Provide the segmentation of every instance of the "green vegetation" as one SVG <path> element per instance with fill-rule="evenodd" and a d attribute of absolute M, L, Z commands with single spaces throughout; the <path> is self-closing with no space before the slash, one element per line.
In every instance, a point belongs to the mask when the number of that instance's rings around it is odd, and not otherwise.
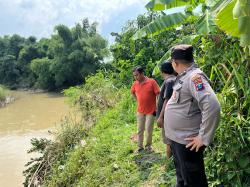
<path fill-rule="evenodd" d="M 164 146 L 161 141 L 159 129 L 155 128 L 154 139 L 154 145 L 155 153 L 151 154 L 145 153 L 137 155 L 132 152 L 137 146 L 128 139 L 136 130 L 134 111 L 135 111 L 135 104 L 129 95 L 129 91 L 115 86 L 115 81 L 107 75 L 100 73 L 96 75 L 88 78 L 85 86 L 68 89 L 65 93 L 69 96 L 71 103 L 77 106 L 83 113 L 83 122 L 78 124 L 74 124 L 70 121 L 66 121 L 58 132 L 55 142 L 46 142 L 46 146 L 39 146 L 45 140 L 40 140 L 33 141 L 34 150 L 40 150 L 44 155 L 38 160 L 33 161 L 38 165 L 30 167 L 34 172 L 25 171 L 31 175 L 25 179 L 30 180 L 34 178 L 46 186 L 141 186 L 145 185 L 158 186 L 173 186 L 175 183 L 175 174 L 172 161 L 168 164 L 165 159 Z M 250 71 L 246 68 L 250 64 L 232 64 L 228 61 L 227 66 L 220 67 L 219 62 L 205 66 L 210 76 L 214 81 L 223 110 L 221 123 L 216 133 L 214 144 L 209 147 L 205 152 L 206 156 L 205 161 L 210 186 L 240 186 L 245 187 L 250 184 L 249 177 L 249 129 L 249 111 L 246 111 L 245 105 L 249 105 L 249 94 L 246 95 L 242 92 L 239 80 L 245 79 L 244 76 L 249 79 L 245 73 L 241 74 L 237 73 L 236 68 L 240 67 L 242 72 Z M 204 53 L 208 48 L 212 48 L 208 56 L 202 56 L 198 58 L 201 64 L 205 61 L 212 63 L 219 58 L 222 62 L 228 58 L 228 55 L 232 56 L 232 61 L 238 58 L 239 52 L 238 43 L 234 43 L 231 39 L 226 39 L 220 44 L 223 49 L 214 47 L 215 43 L 208 40 L 202 42 Z M 100 103 L 91 105 L 91 111 L 86 110 L 90 104 L 90 99 L 95 103 Z M 219 51 L 224 51 L 224 57 L 214 55 Z M 245 102 L 240 102 L 240 97 L 247 98 Z M 110 105 L 102 105 L 101 103 L 110 103 L 114 103 Z M 231 51 L 236 48 L 234 56 Z M 106 98 L 107 94 L 113 94 Z M 33 175 L 37 169 L 39 172 Z M 231 72 L 227 74 L 222 71 Z M 110 92 L 106 91 L 111 88 Z M 87 116 L 85 112 L 89 112 Z"/>
<path fill-rule="evenodd" d="M 141 65 L 145 67 L 147 76 L 158 75 L 158 63 L 169 58 L 169 49 L 176 44 L 185 43 L 192 44 L 195 49 L 195 56 L 196 62 L 211 79 L 212 85 L 216 92 L 222 107 L 221 120 L 213 144 L 206 149 L 205 154 L 206 171 L 210 187 L 220 186 L 231 187 L 246 187 L 250 186 L 250 83 L 250 58 L 247 52 L 248 46 L 241 47 L 242 43 L 237 37 L 228 36 L 216 24 L 208 25 L 218 14 L 223 17 L 223 12 L 208 11 L 216 7 L 209 4 L 205 5 L 201 16 L 196 16 L 192 13 L 195 3 L 206 1 L 150 1 L 149 7 L 154 8 L 157 2 L 165 3 L 164 8 L 168 7 L 166 3 L 172 2 L 174 7 L 184 4 L 190 5 L 184 15 L 188 18 L 173 21 L 176 25 L 165 24 L 164 29 L 155 29 L 156 33 L 145 33 L 150 24 L 159 18 L 161 23 L 177 18 L 173 15 L 163 19 L 164 13 L 151 13 L 138 16 L 136 20 L 129 21 L 124 27 L 121 33 L 112 33 L 115 38 L 115 42 L 110 49 L 114 58 L 106 67 L 109 67 L 107 71 L 99 71 L 96 75 L 87 77 L 84 85 L 70 88 L 64 91 L 69 98 L 71 104 L 79 109 L 82 115 L 82 122 L 76 123 L 71 119 L 66 120 L 55 134 L 55 141 L 33 139 L 31 152 L 35 151 L 42 153 L 40 158 L 34 159 L 28 164 L 28 168 L 24 173 L 26 177 L 25 185 L 38 183 L 47 186 L 173 186 L 175 182 L 175 174 L 172 161 L 166 162 L 164 155 L 164 146 L 161 141 L 159 129 L 155 128 L 154 141 L 155 154 L 144 153 L 139 155 L 133 153 L 136 145 L 128 139 L 136 132 L 135 117 L 135 104 L 129 94 L 129 88 L 132 82 L 131 68 L 136 65 Z M 51 58 L 36 59 L 31 62 L 30 69 L 37 75 L 36 83 L 40 85 L 46 85 L 51 82 L 49 78 L 55 79 L 55 86 L 57 81 L 61 82 L 61 76 L 38 76 L 51 68 Z M 75 56 L 60 45 L 55 51 L 58 56 L 53 60 L 58 60 L 60 55 L 66 54 L 67 58 Z M 235 1 L 217 1 L 217 6 L 226 12 L 228 5 L 231 12 L 232 2 L 236 7 Z M 71 41 L 69 32 L 58 32 L 64 46 L 68 45 Z M 63 72 L 69 75 L 74 75 L 67 69 L 61 69 L 57 72 Z M 9 62 L 13 62 L 9 56 L 4 56 Z M 247 33 L 239 29 L 241 36 Z M 244 11 L 247 4 L 241 4 Z M 244 14 L 237 14 L 241 23 L 240 18 Z M 206 33 L 200 33 L 201 30 L 210 32 Z M 178 29 L 174 28 L 181 23 Z M 249 40 L 243 38 L 245 43 Z M 208 20 L 209 16 L 215 16 Z M 58 67 L 53 63 L 53 67 Z"/>
<path fill-rule="evenodd" d="M 0 86 L 0 102 L 5 101 L 7 95 L 7 91 L 5 87 L 1 85 Z"/>
<path fill-rule="evenodd" d="M 170 173 L 165 173 L 166 165 L 165 155 L 161 153 L 164 151 L 164 146 L 161 142 L 160 131 L 156 128 L 154 139 L 156 153 L 150 154 L 135 155 L 132 151 L 136 148 L 136 144 L 130 141 L 130 135 L 136 131 L 134 112 L 135 110 L 135 103 L 130 96 L 129 92 L 122 89 L 117 92 L 108 92 L 114 94 L 107 98 L 105 94 L 107 88 L 114 83 L 109 78 L 99 79 L 105 76 L 100 73 L 86 80 L 86 85 L 81 88 L 77 88 L 77 94 L 72 95 L 72 89 L 67 91 L 71 102 L 76 104 L 79 108 L 83 108 L 87 106 L 89 102 L 83 102 L 78 93 L 82 92 L 82 97 L 86 96 L 84 90 L 88 88 L 88 94 L 99 90 L 100 96 L 96 101 L 104 101 L 107 103 L 113 102 L 114 104 L 101 106 L 101 105 L 92 106 L 92 111 L 98 111 L 93 117 L 99 120 L 92 124 L 90 119 L 83 119 L 84 123 L 76 124 L 70 121 L 66 121 L 58 133 L 54 142 L 42 139 L 40 140 L 32 139 L 33 149 L 30 151 L 37 151 L 43 153 L 43 156 L 32 162 L 36 165 L 25 171 L 28 180 L 35 179 L 47 186 L 84 186 L 88 185 L 93 186 L 133 186 L 145 184 L 162 184 L 166 183 L 165 176 L 172 176 L 168 184 L 175 182 L 174 177 L 174 171 L 170 169 Z M 97 82 L 98 87 L 92 84 L 93 79 Z M 91 94 L 93 99 L 96 94 Z M 35 178 L 32 177 L 35 172 Z"/>
<path fill-rule="evenodd" d="M 194 16 L 199 18 L 194 25 L 197 34 L 203 35 L 216 34 L 216 25 L 218 27 L 229 35 L 240 38 L 240 45 L 244 48 L 246 53 L 249 54 L 250 44 L 250 32 L 249 28 L 250 18 L 250 4 L 249 0 L 212 0 L 214 1 L 205 0 L 150 0 L 146 7 L 149 11 L 160 11 L 167 10 L 171 8 L 179 8 L 185 6 L 185 12 L 180 12 L 162 16 L 154 20 L 150 23 L 144 27 L 138 30 L 133 37 L 135 39 L 140 38 L 146 36 L 151 36 L 156 35 L 162 32 L 170 29 L 175 28 L 183 23 L 184 21 L 189 19 Z M 200 13 L 198 16 L 195 12 L 197 9 L 201 9 Z"/>
<path fill-rule="evenodd" d="M 96 29 L 97 23 L 89 24 L 88 19 L 84 19 L 81 24 L 77 24 L 71 29 L 64 25 L 59 25 L 55 27 L 55 34 L 49 39 L 43 38 L 37 42 L 35 37 L 24 38 L 18 35 L 0 37 L 0 84 L 3 84 L 11 88 L 30 87 L 48 90 L 56 90 L 83 83 L 84 78 L 91 74 L 95 73 L 97 69 L 99 69 L 104 66 L 101 62 L 104 57 L 108 55 L 107 42 L 97 33 Z"/>
<path fill-rule="evenodd" d="M 81 139 L 80 143 L 76 145 L 74 149 L 69 153 L 68 157 L 59 164 L 55 166 L 51 176 L 48 179 L 45 184 L 47 186 L 136 186 L 146 184 L 163 184 L 167 182 L 164 180 L 165 174 L 165 166 L 166 160 L 163 154 L 163 145 L 160 140 L 160 134 L 159 130 L 155 132 L 155 141 L 156 153 L 150 154 L 145 153 L 141 155 L 135 155 L 133 152 L 137 146 L 129 140 L 131 134 L 136 131 L 135 119 L 133 114 L 135 107 L 128 93 L 126 93 L 121 102 L 112 109 L 106 112 L 98 121 L 88 134 L 88 136 Z M 174 182 L 174 178 L 167 183 L 169 184 Z M 172 170 L 169 175 L 174 174 Z"/>

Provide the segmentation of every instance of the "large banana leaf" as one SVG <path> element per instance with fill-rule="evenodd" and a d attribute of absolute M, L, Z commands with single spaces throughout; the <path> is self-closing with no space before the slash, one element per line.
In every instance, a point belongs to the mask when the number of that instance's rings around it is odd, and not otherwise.
<path fill-rule="evenodd" d="M 203 34 L 205 35 L 210 33 L 214 31 L 215 29 L 215 24 L 213 20 L 212 16 L 209 11 L 208 9 L 207 9 L 202 17 L 200 18 L 195 26 L 197 30 L 198 34 Z"/>
<path fill-rule="evenodd" d="M 245 47 L 246 46 L 250 46 L 250 0 L 243 0 L 245 1 L 239 0 L 233 0 L 233 1 L 224 7 L 217 15 L 216 19 L 216 23 L 219 27 L 221 29 L 231 36 L 240 37 L 240 40 L 241 46 Z"/>
<path fill-rule="evenodd" d="M 239 37 L 238 23 L 238 19 L 234 19 L 233 14 L 233 9 L 235 5 L 236 1 L 234 0 L 232 2 L 223 7 L 219 13 L 217 15 L 215 21 L 218 27 L 229 35 L 237 37 Z"/>
<path fill-rule="evenodd" d="M 233 10 L 233 14 L 234 18 L 238 18 L 238 28 L 240 35 L 240 40 L 241 46 L 248 46 L 250 50 L 250 0 L 237 0 L 236 4 L 235 5 Z"/>
<path fill-rule="evenodd" d="M 210 11 L 213 17 L 214 17 L 226 6 L 234 0 L 216 0 L 215 2 L 214 0 L 212 4 L 210 4 Z"/>
<path fill-rule="evenodd" d="M 250 16 L 250 2 L 249 0 L 245 0 L 243 1 L 237 0 L 237 1 L 234 7 L 233 12 L 233 16 L 236 18 Z"/>
<path fill-rule="evenodd" d="M 152 0 L 145 6 L 148 10 L 155 11 L 160 11 L 171 8 L 183 6 L 188 5 L 193 5 L 197 6 L 198 4 L 203 3 L 206 1 L 204 0 Z"/>
<path fill-rule="evenodd" d="M 136 40 L 137 39 L 147 36 L 153 36 L 158 34 L 162 32 L 176 27 L 180 25 L 185 19 L 186 21 L 187 16 L 181 13 L 172 13 L 174 14 L 165 15 L 158 18 L 139 30 L 133 35 L 132 39 Z"/>
<path fill-rule="evenodd" d="M 161 11 L 166 9 L 166 5 L 172 2 L 174 0 L 152 0 L 145 6 L 148 10 L 157 11 Z"/>

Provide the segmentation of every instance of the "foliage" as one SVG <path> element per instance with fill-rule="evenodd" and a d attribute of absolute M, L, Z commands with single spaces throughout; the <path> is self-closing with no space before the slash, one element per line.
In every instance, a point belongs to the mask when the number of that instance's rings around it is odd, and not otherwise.
<path fill-rule="evenodd" d="M 99 116 L 109 108 L 110 108 L 114 107 L 116 103 L 120 100 L 123 90 L 122 89 L 118 90 L 118 88 L 113 84 L 112 80 L 99 71 L 98 73 L 93 76 L 88 77 L 86 80 L 84 85 L 76 87 L 72 87 L 66 90 L 64 90 L 64 94 L 68 97 L 71 104 L 79 109 L 82 115 L 82 120 L 86 122 L 86 125 L 91 126 L 91 124 L 97 120 Z"/>
<path fill-rule="evenodd" d="M 31 185 L 36 186 L 43 183 L 50 175 L 52 171 L 55 167 L 61 170 L 62 164 L 67 158 L 69 152 L 76 148 L 75 146 L 79 144 L 80 140 L 84 137 L 88 136 L 89 131 L 96 120 L 104 113 L 110 108 L 115 106 L 115 104 L 119 101 L 123 94 L 123 90 L 119 90 L 113 85 L 111 80 L 110 80 L 101 73 L 97 73 L 95 76 L 91 76 L 86 79 L 86 84 L 80 87 L 70 88 L 65 90 L 65 94 L 69 97 L 70 102 L 75 106 L 79 108 L 79 112 L 82 112 L 83 118 L 82 120 L 76 120 L 76 121 L 72 118 L 66 118 L 62 123 L 61 128 L 56 131 L 53 135 L 55 136 L 55 140 L 41 139 L 31 139 L 32 148 L 28 151 L 29 153 L 36 152 L 40 153 L 42 155 L 37 158 L 32 158 L 31 161 L 26 164 L 27 169 L 23 172 L 26 178 L 24 185 L 27 186 Z"/>
<path fill-rule="evenodd" d="M 222 108 L 221 121 L 215 137 L 214 144 L 207 149 L 205 162 L 206 168 L 211 187 L 220 185 L 229 186 L 249 186 L 250 183 L 249 178 L 250 174 L 249 170 L 250 166 L 249 157 L 250 151 L 249 147 L 250 143 L 250 125 L 249 121 L 250 111 L 249 109 L 250 105 L 249 82 L 250 84 L 249 73 L 249 60 L 245 58 L 237 40 L 229 39 L 221 36 L 220 41 L 216 38 L 204 38 L 200 47 L 199 52 L 201 53 L 199 57 L 200 64 L 203 64 L 203 68 L 210 77 L 213 82 L 213 86 L 218 93 L 219 100 Z M 217 42 L 213 42 L 216 39 Z"/>
<path fill-rule="evenodd" d="M 51 60 L 47 58 L 44 58 L 40 59 L 36 59 L 32 60 L 31 64 L 30 65 L 30 69 L 34 74 L 34 75 L 36 78 L 36 87 L 44 89 L 50 89 L 50 90 L 54 88 L 53 82 L 54 82 L 53 78 L 53 73 L 51 69 L 52 60 Z"/>
<path fill-rule="evenodd" d="M 66 159 L 68 151 L 73 149 L 75 144 L 79 142 L 82 137 L 86 135 L 84 127 L 80 124 L 75 122 L 71 119 L 67 118 L 61 125 L 60 131 L 57 131 L 53 134 L 56 140 L 49 140 L 44 138 L 40 139 L 35 138 L 31 139 L 32 148 L 27 152 L 30 153 L 37 152 L 41 156 L 34 158 L 32 158 L 31 161 L 26 164 L 27 169 L 23 172 L 25 179 L 24 186 L 38 186 L 42 184 L 52 171 L 51 171 L 55 164 L 60 164 L 62 160 Z"/>
<path fill-rule="evenodd" d="M 4 86 L 0 85 L 0 102 L 5 101 L 7 94 L 7 90 Z"/>
<path fill-rule="evenodd" d="M 154 142 L 156 153 L 150 154 L 146 152 L 138 155 L 134 154 L 133 151 L 137 145 L 129 140 L 131 135 L 136 129 L 134 114 L 135 104 L 129 95 L 130 94 L 127 90 L 126 93 L 121 99 L 119 103 L 114 108 L 110 109 L 103 114 L 93 128 L 89 132 L 87 137 L 83 137 L 79 143 L 72 150 L 67 153 L 67 158 L 53 167 L 53 172 L 43 185 L 48 186 L 136 186 L 173 185 L 175 181 L 174 175 L 173 164 L 170 165 L 167 174 L 164 165 L 167 165 L 165 156 L 163 155 L 164 147 L 161 142 L 160 133 L 158 128 L 155 129 Z M 173 178 L 167 181 L 166 176 Z"/>
<path fill-rule="evenodd" d="M 160 18 L 155 20 L 144 27 L 135 33 L 132 38 L 136 40 L 136 39 L 147 36 L 151 36 L 156 35 L 166 30 L 169 30 L 181 24 L 186 18 L 186 16 L 181 13 L 173 13 L 173 14 L 161 16 Z"/>
<path fill-rule="evenodd" d="M 250 25 L 250 1 L 248 0 L 233 0 L 228 4 L 218 13 L 217 17 L 216 17 L 218 21 L 216 22 L 219 27 L 227 33 L 234 36 L 240 37 L 240 40 L 241 46 L 245 47 L 247 53 L 250 54 Z M 228 25 L 229 21 L 228 22 L 229 17 L 230 19 L 231 26 Z"/>
<path fill-rule="evenodd" d="M 130 21 L 122 28 L 123 32 L 119 34 L 116 32 L 116 43 L 111 46 L 111 51 L 114 59 L 111 65 L 114 67 L 114 76 L 117 80 L 117 84 L 121 84 L 130 85 L 132 82 L 132 71 L 133 67 L 140 65 L 144 67 L 146 76 L 152 77 L 152 73 L 156 63 L 164 54 L 168 49 L 172 42 L 177 36 L 177 32 L 170 31 L 166 31 L 159 35 L 153 38 L 145 38 L 135 41 L 130 39 L 135 33 L 138 29 L 142 28 L 149 23 L 154 19 L 160 15 L 156 14 L 147 14 L 145 15 L 139 15 L 136 20 Z"/>
<path fill-rule="evenodd" d="M 64 25 L 59 25 L 55 26 L 55 34 L 49 39 L 43 38 L 37 42 L 35 37 L 24 38 L 17 35 L 0 37 L 0 83 L 8 86 L 12 88 L 23 87 L 30 87 L 41 88 L 47 90 L 55 90 L 83 83 L 85 77 L 96 72 L 96 70 L 100 68 L 102 59 L 108 55 L 107 45 L 107 41 L 100 36 L 96 31 L 97 23 L 89 24 L 88 19 L 84 19 L 82 24 L 76 24 L 72 29 Z"/>
<path fill-rule="evenodd" d="M 20 76 L 20 72 L 18 68 L 17 62 L 15 58 L 16 57 L 11 55 L 7 55 L 1 58 L 0 59 L 0 83 L 5 84 L 12 84 L 12 87 L 15 87 L 16 82 L 19 78 Z"/>
<path fill-rule="evenodd" d="M 199 6 L 202 6 L 202 14 L 197 16 L 199 20 L 196 25 L 198 35 L 199 34 L 206 34 L 213 33 L 214 27 L 216 23 L 223 31 L 232 36 L 240 37 L 241 46 L 245 47 L 245 51 L 249 56 L 250 46 L 250 33 L 249 29 L 250 21 L 250 5 L 249 0 L 231 0 L 201 1 L 171 0 L 151 0 L 145 7 L 152 11 L 167 10 L 174 7 L 180 9 L 181 6 L 186 5 L 185 11 L 187 16 L 194 16 L 193 10 Z M 133 38 L 136 39 L 141 38 L 146 36 L 151 36 L 162 32 L 162 31 L 179 26 L 176 23 L 180 24 L 186 20 L 180 18 L 181 13 L 175 13 L 168 15 L 168 19 L 163 19 L 164 16 L 158 18 L 141 29 L 136 32 Z M 178 22 L 175 21 L 178 20 Z"/>

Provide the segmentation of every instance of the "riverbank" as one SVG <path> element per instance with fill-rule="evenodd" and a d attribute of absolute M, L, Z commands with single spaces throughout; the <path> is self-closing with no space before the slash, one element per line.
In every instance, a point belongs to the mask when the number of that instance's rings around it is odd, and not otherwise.
<path fill-rule="evenodd" d="M 0 108 L 6 106 L 8 104 L 9 104 L 15 100 L 16 99 L 12 96 L 7 96 L 2 100 L 0 100 Z"/>
<path fill-rule="evenodd" d="M 0 108 L 5 106 L 10 103 L 14 101 L 14 97 L 9 94 L 9 90 L 3 86 L 1 84 L 0 86 Z"/>
<path fill-rule="evenodd" d="M 76 124 L 72 119 L 66 120 L 62 123 L 61 128 L 54 132 L 54 141 L 50 141 L 45 139 L 33 139 L 31 151 L 43 153 L 39 159 L 33 158 L 24 172 L 26 179 L 24 186 L 36 184 L 47 186 L 134 186 L 174 185 L 175 180 L 172 162 L 167 168 L 166 166 L 165 150 L 160 135 L 160 129 L 155 126 L 153 142 L 154 153 L 133 154 L 138 145 L 130 139 L 131 135 L 136 133 L 135 102 L 131 98 L 129 90 L 115 87 L 114 83 L 100 73 L 88 78 L 84 86 L 71 88 L 64 92 L 74 106 L 78 108 L 84 119 Z"/>
<path fill-rule="evenodd" d="M 141 154 L 134 154 L 137 144 L 130 140 L 131 134 L 136 133 L 136 125 L 134 113 L 135 109 L 135 104 L 130 97 L 129 92 L 126 92 L 119 103 L 115 106 L 106 110 L 94 125 L 89 129 L 84 128 L 87 124 L 74 124 L 69 122 L 64 124 L 61 131 L 59 132 L 59 136 L 55 137 L 56 142 L 52 143 L 44 141 L 36 142 L 36 146 L 41 145 L 47 145 L 46 153 L 40 163 L 41 169 L 34 175 L 39 179 L 44 177 L 46 179 L 42 184 L 46 186 L 133 186 L 150 186 L 165 185 L 169 186 L 173 185 L 175 181 L 173 166 L 172 163 L 168 169 L 166 166 L 167 164 L 165 156 L 164 146 L 161 140 L 159 128 L 155 127 L 154 138 L 154 153 L 149 153 L 145 152 Z M 45 169 L 52 166 L 52 169 Z M 44 172 L 48 174 L 43 176 Z M 53 163 L 53 160 L 58 161 Z M 166 181 L 166 174 L 168 177 Z"/>
<path fill-rule="evenodd" d="M 38 89 L 25 88 L 21 88 L 14 90 L 10 90 L 5 87 L 0 85 L 0 108 L 3 107 L 7 106 L 6 105 L 11 103 L 15 101 L 17 98 L 12 95 L 11 92 L 25 92 L 31 94 L 36 94 L 49 93 L 53 93 L 57 94 L 62 95 L 62 90 L 57 90 L 53 92 L 49 92 L 48 90 Z"/>

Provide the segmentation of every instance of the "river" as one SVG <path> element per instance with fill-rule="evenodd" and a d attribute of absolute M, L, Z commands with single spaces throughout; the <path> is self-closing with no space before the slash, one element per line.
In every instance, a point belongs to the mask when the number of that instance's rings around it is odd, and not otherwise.
<path fill-rule="evenodd" d="M 25 169 L 24 165 L 30 160 L 31 155 L 27 154 L 27 151 L 30 147 L 30 139 L 33 137 L 42 138 L 40 137 L 52 138 L 48 131 L 55 129 L 55 128 L 65 116 L 72 112 L 68 105 L 66 103 L 65 99 L 62 95 L 53 93 L 33 93 L 22 91 L 15 91 L 10 93 L 17 99 L 12 103 L 7 105 L 6 107 L 0 108 L 0 187 L 16 187 L 23 186 L 24 178 L 21 173 Z"/>

